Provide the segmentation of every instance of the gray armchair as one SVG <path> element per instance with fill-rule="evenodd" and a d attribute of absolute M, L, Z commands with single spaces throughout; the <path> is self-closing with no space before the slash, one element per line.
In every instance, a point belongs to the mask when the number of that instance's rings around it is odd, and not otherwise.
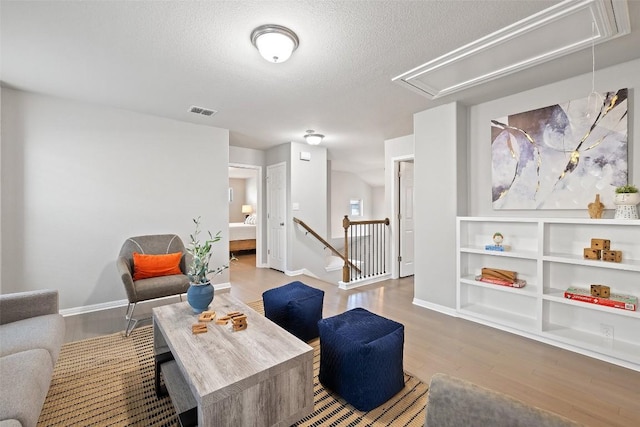
<path fill-rule="evenodd" d="M 581 425 L 554 413 L 529 405 L 497 391 L 487 389 L 464 380 L 438 373 L 432 376 L 429 388 L 425 427 L 470 427 L 477 426 L 508 427 L 572 427 Z"/>
<path fill-rule="evenodd" d="M 133 313 L 138 302 L 175 295 L 181 295 L 187 291 L 189 286 L 189 280 L 186 274 L 186 268 L 188 261 L 184 245 L 179 236 L 172 234 L 164 235 L 148 235 L 128 238 L 122 246 L 117 262 L 117 266 L 128 297 L 129 302 L 125 316 L 125 335 L 129 336 L 138 320 L 133 318 Z M 133 279 L 133 252 L 152 255 L 165 254 L 180 252 L 184 253 L 179 263 L 182 274 L 155 277 L 137 280 Z"/>

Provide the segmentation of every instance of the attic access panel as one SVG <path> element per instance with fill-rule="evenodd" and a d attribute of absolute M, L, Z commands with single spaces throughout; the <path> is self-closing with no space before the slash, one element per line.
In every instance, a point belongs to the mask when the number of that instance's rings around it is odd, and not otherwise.
<path fill-rule="evenodd" d="M 626 0 L 567 0 L 560 3 L 415 68 L 392 79 L 394 81 L 429 98 L 434 99 L 475 86 L 554 59 L 626 34 L 630 33 L 630 22 Z"/>

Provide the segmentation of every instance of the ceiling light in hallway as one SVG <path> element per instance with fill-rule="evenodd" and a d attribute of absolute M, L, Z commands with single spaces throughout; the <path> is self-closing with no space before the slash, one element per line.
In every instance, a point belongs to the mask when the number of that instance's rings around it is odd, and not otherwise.
<path fill-rule="evenodd" d="M 304 136 L 304 137 L 306 141 L 309 145 L 319 145 L 322 141 L 324 137 L 324 135 L 315 133 L 315 131 L 313 130 L 307 130 L 305 135 Z"/>

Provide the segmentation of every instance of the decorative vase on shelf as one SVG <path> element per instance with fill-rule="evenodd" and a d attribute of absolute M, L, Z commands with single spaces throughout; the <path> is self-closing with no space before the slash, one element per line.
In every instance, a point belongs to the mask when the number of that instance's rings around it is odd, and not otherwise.
<path fill-rule="evenodd" d="M 640 193 L 619 193 L 615 194 L 614 203 L 616 206 L 615 219 L 639 219 L 637 208 L 638 203 L 640 203 Z"/>
<path fill-rule="evenodd" d="M 210 282 L 205 284 L 197 283 L 191 283 L 187 291 L 187 301 L 192 308 L 195 314 L 199 314 L 206 310 L 214 299 L 214 289 Z"/>

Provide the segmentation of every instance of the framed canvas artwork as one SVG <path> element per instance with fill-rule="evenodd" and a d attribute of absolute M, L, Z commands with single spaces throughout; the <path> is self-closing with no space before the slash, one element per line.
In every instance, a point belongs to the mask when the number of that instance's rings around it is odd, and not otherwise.
<path fill-rule="evenodd" d="M 492 176 L 492 203 L 494 209 L 585 209 L 598 193 L 606 208 L 613 208 L 614 187 L 626 184 L 628 171 L 627 148 L 628 124 L 627 88 L 616 91 L 592 94 L 585 98 L 499 118 L 491 121 Z"/>

